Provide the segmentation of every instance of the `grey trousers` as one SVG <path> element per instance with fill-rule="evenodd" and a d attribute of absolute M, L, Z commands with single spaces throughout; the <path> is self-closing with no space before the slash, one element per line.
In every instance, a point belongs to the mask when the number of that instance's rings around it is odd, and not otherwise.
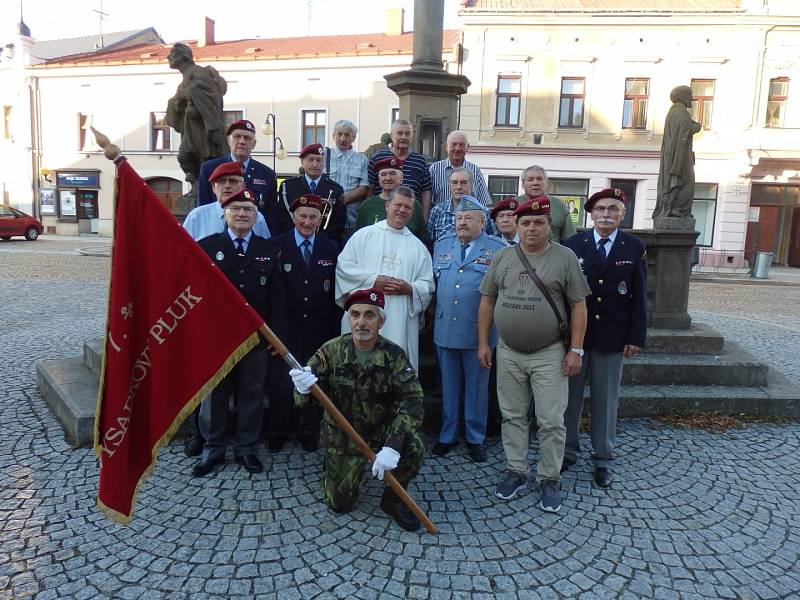
<path fill-rule="evenodd" d="M 203 457 L 225 458 L 229 398 L 233 394 L 237 406 L 235 435 L 233 439 L 234 455 L 238 457 L 255 453 L 260 438 L 263 416 L 263 390 L 267 367 L 267 353 L 265 349 L 255 348 L 242 358 L 212 392 L 209 396 L 203 399 L 200 410 L 200 430 L 205 440 Z"/>
<path fill-rule="evenodd" d="M 604 353 L 594 350 L 588 350 L 583 358 L 581 373 L 569 379 L 569 399 L 564 418 L 566 429 L 566 436 L 564 456 L 567 460 L 577 461 L 580 454 L 579 423 L 582 410 L 584 388 L 588 378 L 590 389 L 590 399 L 592 458 L 595 467 L 611 467 L 616 439 L 616 426 L 620 385 L 623 363 L 623 353 Z"/>

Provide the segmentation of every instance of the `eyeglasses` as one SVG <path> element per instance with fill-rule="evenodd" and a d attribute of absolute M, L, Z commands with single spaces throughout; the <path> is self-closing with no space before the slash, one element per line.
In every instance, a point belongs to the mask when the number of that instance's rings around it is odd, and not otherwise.
<path fill-rule="evenodd" d="M 618 214 L 621 209 L 617 206 L 596 206 L 592 208 L 592 212 L 602 213 L 606 212 L 610 214 Z"/>
<path fill-rule="evenodd" d="M 226 207 L 226 210 L 233 213 L 242 212 L 250 214 L 256 212 L 257 208 L 250 206 L 235 206 L 233 207 Z"/>

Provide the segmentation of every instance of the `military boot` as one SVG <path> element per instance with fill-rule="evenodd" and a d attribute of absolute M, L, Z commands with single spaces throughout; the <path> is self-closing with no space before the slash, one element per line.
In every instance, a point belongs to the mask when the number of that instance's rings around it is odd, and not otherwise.
<path fill-rule="evenodd" d="M 380 504 L 381 510 L 392 517 L 399 526 L 405 530 L 410 531 L 415 531 L 419 529 L 421 525 L 420 521 L 414 514 L 400 499 L 391 488 L 387 487 L 384 492 Z"/>

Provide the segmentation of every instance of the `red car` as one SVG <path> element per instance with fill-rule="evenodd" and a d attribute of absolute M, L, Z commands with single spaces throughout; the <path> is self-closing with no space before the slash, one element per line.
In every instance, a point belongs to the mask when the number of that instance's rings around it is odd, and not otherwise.
<path fill-rule="evenodd" d="M 32 241 L 37 239 L 44 229 L 43 225 L 39 220 L 5 204 L 0 204 L 0 239 L 7 240 L 14 236 L 23 236 L 28 240 Z"/>

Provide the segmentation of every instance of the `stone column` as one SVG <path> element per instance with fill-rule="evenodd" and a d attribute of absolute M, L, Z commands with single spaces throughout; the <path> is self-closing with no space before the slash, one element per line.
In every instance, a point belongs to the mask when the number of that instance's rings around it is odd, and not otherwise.
<path fill-rule="evenodd" d="M 414 0 L 414 29 L 412 70 L 420 69 L 440 72 L 444 69 L 441 57 L 441 52 L 443 40 L 443 27 L 444 5 L 443 0 Z"/>

